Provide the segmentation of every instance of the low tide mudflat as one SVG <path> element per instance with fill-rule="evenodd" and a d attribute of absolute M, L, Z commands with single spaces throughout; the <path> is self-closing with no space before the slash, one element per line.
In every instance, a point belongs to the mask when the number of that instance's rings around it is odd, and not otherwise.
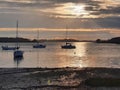
<path fill-rule="evenodd" d="M 119 90 L 120 88 L 120 84 L 112 85 L 113 84 L 117 83 L 115 82 L 120 82 L 119 75 L 120 77 L 120 69 L 114 68 L 115 69 L 109 68 L 72 68 L 67 67 L 65 68 L 1 68 L 0 71 L 0 89 L 3 90 L 97 90 L 107 90 Z M 96 85 L 92 85 L 92 80 L 96 81 L 95 80 L 106 80 L 106 79 L 108 80 L 103 83 L 105 84 L 101 84 L 101 82 L 97 81 L 97 83 Z M 110 84 L 111 80 L 115 81 L 112 84 L 111 82 Z M 85 83 L 88 82 L 90 83 Z M 109 84 L 106 84 L 107 83 Z"/>

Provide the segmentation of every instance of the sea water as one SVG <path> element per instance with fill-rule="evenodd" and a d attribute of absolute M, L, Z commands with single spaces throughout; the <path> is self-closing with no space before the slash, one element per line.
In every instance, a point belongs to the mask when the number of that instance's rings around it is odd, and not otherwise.
<path fill-rule="evenodd" d="M 22 50 L 24 51 L 24 55 L 22 59 L 14 60 L 13 53 L 15 51 L 5 51 L 0 48 L 0 63 L 0 68 L 11 68 L 15 67 L 26 68 L 47 67 L 49 68 L 60 67 L 81 67 L 79 68 L 86 67 L 103 67 L 116 68 L 120 68 L 120 45 L 118 44 L 100 44 L 92 42 L 75 42 L 72 44 L 76 45 L 76 49 L 61 49 L 61 45 L 63 45 L 66 43 L 62 42 L 45 42 L 46 46 L 46 48 L 40 49 L 36 49 L 31 46 L 35 43 L 20 43 L 20 50 Z M 14 43 L 0 43 L 0 47 L 3 45 L 6 45 L 13 46 L 16 44 Z"/>

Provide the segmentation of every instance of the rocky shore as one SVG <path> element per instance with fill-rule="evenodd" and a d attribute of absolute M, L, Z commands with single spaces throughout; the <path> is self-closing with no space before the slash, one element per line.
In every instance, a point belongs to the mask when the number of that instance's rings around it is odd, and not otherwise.
<path fill-rule="evenodd" d="M 116 81 L 118 82 L 120 82 L 120 69 L 114 68 L 115 69 L 111 68 L 73 68 L 68 67 L 64 68 L 1 68 L 0 71 L 0 90 L 97 90 L 107 90 L 120 90 L 120 83 L 119 83 L 116 85 Z M 99 83 L 100 80 L 106 80 L 108 81 L 102 82 Z M 113 79 L 115 83 L 110 83 Z M 97 85 L 95 84 L 94 85 L 92 84 L 95 81 L 96 84 L 97 83 Z M 99 80 L 99 81 L 96 82 L 95 80 Z M 108 83 L 107 85 L 106 87 L 106 83 Z M 91 84 L 91 81 L 93 82 Z M 114 86 L 111 85 L 114 84 Z M 92 81 L 93 80 L 94 78 L 94 81 Z"/>

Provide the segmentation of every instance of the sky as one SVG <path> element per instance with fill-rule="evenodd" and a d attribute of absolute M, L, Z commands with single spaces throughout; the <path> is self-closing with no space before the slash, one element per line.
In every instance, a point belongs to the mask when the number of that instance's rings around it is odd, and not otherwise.
<path fill-rule="evenodd" d="M 43 30 L 64 30 L 67 28 L 74 31 L 74 30 L 77 31 L 107 31 L 107 30 L 111 33 L 112 33 L 118 34 L 120 27 L 120 0 L 0 0 L 0 30 L 8 30 L 16 27 L 16 22 L 18 19 L 19 23 L 19 28 L 23 28 L 27 30 L 34 30 L 34 28 L 39 28 Z"/>
<path fill-rule="evenodd" d="M 67 26 L 67 27 L 72 28 L 78 28 L 76 29 L 83 28 L 120 28 L 120 0 L 0 0 L 0 21 L 1 19 L 0 26 L 1 28 L 10 27 L 15 27 L 15 24 L 16 20 L 19 20 L 20 25 L 19 25 L 20 27 L 35 28 L 39 27 L 42 28 L 63 28 Z"/>

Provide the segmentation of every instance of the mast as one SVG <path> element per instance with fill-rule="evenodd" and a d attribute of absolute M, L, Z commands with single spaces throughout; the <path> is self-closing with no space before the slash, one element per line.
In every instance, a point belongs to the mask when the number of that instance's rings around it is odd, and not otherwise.
<path fill-rule="evenodd" d="M 17 45 L 16 43 L 18 49 L 18 21 L 17 19 L 16 28 L 16 35 Z"/>
<path fill-rule="evenodd" d="M 39 44 L 39 28 L 37 31 L 37 41 Z"/>
<path fill-rule="evenodd" d="M 68 32 L 67 27 L 66 25 L 66 38 L 65 36 L 66 40 L 66 44 L 67 42 L 68 36 Z"/>
<path fill-rule="evenodd" d="M 16 28 L 16 38 L 18 38 L 18 21 L 17 19 Z"/>

